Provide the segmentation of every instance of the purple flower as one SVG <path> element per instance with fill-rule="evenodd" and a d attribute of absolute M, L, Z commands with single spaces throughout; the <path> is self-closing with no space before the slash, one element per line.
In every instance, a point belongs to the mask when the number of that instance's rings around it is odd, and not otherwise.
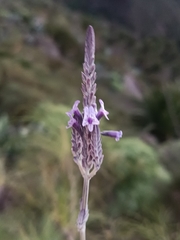
<path fill-rule="evenodd" d="M 78 107 L 78 106 L 80 102 L 78 99 L 77 102 L 76 100 L 72 108 L 69 112 L 67 112 L 65 113 L 69 116 L 70 120 L 68 122 L 68 126 L 65 128 L 71 128 L 71 127 L 75 129 L 77 131 L 78 131 L 79 134 L 82 135 L 82 131 L 81 127 L 82 121 L 82 115 Z"/>
<path fill-rule="evenodd" d="M 78 106 L 80 102 L 81 101 L 77 100 L 74 102 L 74 104 L 72 108 L 69 112 L 65 113 L 71 118 L 74 117 L 76 119 L 80 121 L 82 121 L 82 115 L 78 107 Z"/>
<path fill-rule="evenodd" d="M 109 112 L 105 110 L 104 105 L 104 103 L 100 98 L 99 102 L 101 106 L 101 107 L 98 112 L 96 116 L 99 121 L 104 115 L 105 117 L 105 118 L 109 120 L 108 116 L 106 116 L 110 113 Z"/>
<path fill-rule="evenodd" d="M 89 131 L 92 132 L 93 130 L 93 125 L 99 125 L 99 121 L 96 117 L 96 113 L 94 108 L 91 106 L 85 106 L 84 109 L 84 116 L 82 124 L 83 128 L 84 126 L 88 126 Z"/>
<path fill-rule="evenodd" d="M 100 133 L 102 134 L 100 135 L 108 136 L 114 138 L 115 138 L 116 141 L 119 141 L 120 137 L 121 139 L 123 134 L 122 131 L 104 131 Z"/>
<path fill-rule="evenodd" d="M 70 119 L 68 122 L 68 126 L 66 126 L 67 129 L 73 127 L 74 124 L 76 124 L 76 120 L 71 116 L 70 117 L 69 115 Z"/>
<path fill-rule="evenodd" d="M 74 119 L 71 115 L 69 122 L 68 120 L 68 126 L 66 126 L 66 129 L 70 128 L 74 128 L 79 134 L 81 137 L 82 135 L 82 130 L 81 125 L 76 121 L 78 120 Z"/>

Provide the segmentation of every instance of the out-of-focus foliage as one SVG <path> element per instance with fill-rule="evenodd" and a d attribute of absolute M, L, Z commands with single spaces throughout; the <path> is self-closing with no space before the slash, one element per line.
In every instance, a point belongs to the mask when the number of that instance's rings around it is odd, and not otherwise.
<path fill-rule="evenodd" d="M 113 142 L 107 145 L 106 149 L 110 150 L 106 154 L 108 168 L 111 173 L 112 181 L 113 184 L 110 198 L 112 203 L 109 206 L 111 214 L 115 214 L 117 217 L 120 213 L 129 214 L 133 214 L 136 212 L 145 212 L 149 210 L 158 199 L 162 193 L 163 187 L 165 187 L 170 183 L 171 179 L 169 173 L 165 170 L 163 166 L 159 164 L 157 152 L 150 147 L 139 139 L 135 138 L 123 138 L 120 145 Z M 161 192 L 159 188 L 157 191 L 157 185 L 161 185 Z"/>
<path fill-rule="evenodd" d="M 160 141 L 164 141 L 170 138 L 180 137 L 180 85 L 179 83 L 165 86 L 160 87 L 153 87 L 144 94 L 144 98 L 137 102 L 136 107 L 138 107 L 141 113 L 135 112 L 133 115 L 133 120 L 139 127 L 144 128 L 149 128 L 149 131 L 156 136 Z"/>
<path fill-rule="evenodd" d="M 180 141 L 179 140 L 175 140 L 177 141 L 168 142 L 161 147 L 159 151 L 160 151 L 160 156 L 162 161 L 165 166 L 171 173 L 174 177 L 174 178 L 179 180 L 180 178 L 180 145 Z"/>
<path fill-rule="evenodd" d="M 130 0 L 125 1 L 121 0 L 118 1 L 114 0 L 104 2 L 103 0 L 93 0 L 90 2 L 85 2 L 82 0 L 64 0 L 63 2 L 67 4 L 74 9 L 79 9 L 84 12 L 98 16 L 102 16 L 114 21 L 119 22 L 124 26 L 132 31 L 141 36 L 148 35 L 165 35 L 172 36 L 178 38 L 180 35 L 179 29 L 175 27 L 180 24 L 180 19 L 179 14 L 180 4 L 179 0 L 171 0 L 171 3 L 167 0 L 153 0 L 149 1 L 137 0 L 136 1 Z"/>

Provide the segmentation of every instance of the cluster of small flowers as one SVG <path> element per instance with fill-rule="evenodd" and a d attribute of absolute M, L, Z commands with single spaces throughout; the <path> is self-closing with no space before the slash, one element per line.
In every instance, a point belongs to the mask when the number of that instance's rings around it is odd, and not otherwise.
<path fill-rule="evenodd" d="M 70 119 L 67 128 L 72 128 L 72 151 L 74 159 L 80 169 L 81 173 L 83 177 L 88 174 L 90 179 L 98 171 L 101 165 L 103 159 L 101 139 L 101 135 L 112 137 L 117 141 L 122 137 L 122 131 L 106 131 L 100 132 L 99 126 L 101 117 L 108 119 L 108 113 L 104 107 L 104 102 L 100 99 L 99 101 L 101 109 L 97 110 L 96 97 L 95 95 L 96 91 L 96 84 L 95 82 L 96 78 L 95 65 L 94 61 L 95 57 L 95 37 L 93 27 L 89 26 L 87 30 L 85 45 L 85 52 L 83 68 L 82 77 L 83 108 L 83 112 L 81 113 L 78 107 L 80 101 L 76 100 L 72 108 L 67 114 Z"/>

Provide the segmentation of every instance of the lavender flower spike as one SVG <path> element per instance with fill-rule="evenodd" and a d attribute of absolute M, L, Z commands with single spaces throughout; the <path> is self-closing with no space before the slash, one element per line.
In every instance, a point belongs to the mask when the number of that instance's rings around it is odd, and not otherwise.
<path fill-rule="evenodd" d="M 122 136 L 122 131 L 105 131 L 101 133 L 99 128 L 100 120 L 104 116 L 107 120 L 109 112 L 105 110 L 104 103 L 101 99 L 99 100 L 100 108 L 97 112 L 96 95 L 96 79 L 95 62 L 94 64 L 95 56 L 95 37 L 93 27 L 89 26 L 87 30 L 85 44 L 85 51 L 82 78 L 83 109 L 82 114 L 78 107 L 80 101 L 76 100 L 72 108 L 67 114 L 70 118 L 67 128 L 72 128 L 72 137 L 71 139 L 73 159 L 78 166 L 84 182 L 83 185 L 83 190 L 82 197 L 80 205 L 80 209 L 77 221 L 77 227 L 80 233 L 80 240 L 86 240 L 86 223 L 88 219 L 89 215 L 88 202 L 90 179 L 95 175 L 100 168 L 103 161 L 103 156 L 101 139 L 101 135 L 113 137 L 117 142 Z"/>
<path fill-rule="evenodd" d="M 104 131 L 100 133 L 102 134 L 100 135 L 108 136 L 114 138 L 115 138 L 116 141 L 119 141 L 120 137 L 121 139 L 123 134 L 122 131 Z"/>

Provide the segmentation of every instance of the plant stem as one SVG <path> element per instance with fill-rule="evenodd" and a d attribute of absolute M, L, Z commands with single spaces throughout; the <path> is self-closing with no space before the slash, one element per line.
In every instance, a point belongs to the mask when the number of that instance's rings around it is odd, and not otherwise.
<path fill-rule="evenodd" d="M 86 229 L 81 231 L 80 232 L 80 240 L 86 240 Z"/>
<path fill-rule="evenodd" d="M 88 219 L 89 216 L 88 203 L 89 190 L 90 180 L 87 174 L 86 176 L 84 176 L 83 190 L 82 197 L 80 205 L 80 212 L 77 221 L 77 226 L 80 233 L 80 240 L 86 240 L 86 223 Z"/>

